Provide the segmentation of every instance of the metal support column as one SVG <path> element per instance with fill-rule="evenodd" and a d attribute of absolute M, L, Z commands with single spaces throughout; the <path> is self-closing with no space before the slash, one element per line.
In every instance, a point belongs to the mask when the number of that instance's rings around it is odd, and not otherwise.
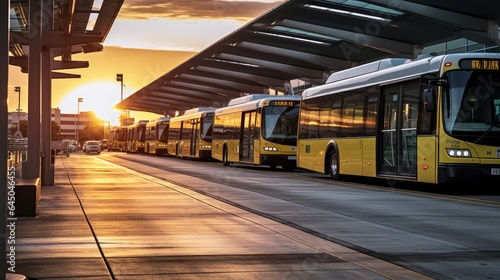
<path fill-rule="evenodd" d="M 295 95 L 293 87 L 290 80 L 285 80 L 283 81 L 284 93 L 286 95 Z"/>
<path fill-rule="evenodd" d="M 3 14 L 0 18 L 1 22 L 0 23 L 1 28 L 0 35 L 0 100 L 0 131 L 6 132 L 8 128 L 8 75 L 10 27 L 10 1 L 1 1 L 0 6 L 0 10 Z M 0 133 L 0 171 L 0 178 L 1 186 L 6 186 L 0 188 L 0 248 L 2 248 L 0 256 L 0 277 L 4 279 L 7 271 L 6 264 L 6 255 L 5 251 L 7 243 L 6 244 L 7 228 L 7 188 L 8 184 L 7 173 L 6 171 L 8 167 L 7 133 Z"/>
<path fill-rule="evenodd" d="M 50 63 L 52 59 L 50 50 L 43 50 L 42 53 L 42 120 L 42 132 L 41 130 L 42 138 L 42 171 L 41 182 L 42 186 L 54 186 L 54 167 L 52 161 L 51 144 L 52 140 L 51 136 L 52 132 L 51 109 L 51 70 Z"/>
<path fill-rule="evenodd" d="M 42 86 L 42 128 L 41 132 L 42 146 L 41 182 L 42 186 L 54 186 L 54 166 L 51 149 L 52 136 L 51 105 L 51 81 L 52 83 L 51 74 L 51 69 L 52 53 L 51 48 L 43 47 L 41 57 L 42 55 L 42 72 L 41 76 Z M 43 16 L 47 17 L 52 13 L 53 1 L 43 0 Z M 47 34 L 51 28 L 51 21 L 47 18 L 42 19 L 42 34 Z"/>
<path fill-rule="evenodd" d="M 0 1 L 0 11 L 6 14 L 0 17 L 0 26 L 2 27 L 0 33 L 0 98 L 1 102 L 0 111 L 0 131 L 4 131 L 0 135 L 0 171 L 0 181 L 2 182 L 0 190 L 0 248 L 2 248 L 0 256 L 0 279 L 13 280 L 26 280 L 26 276 L 18 274 L 11 273 L 7 266 L 9 260 L 7 260 L 7 253 L 10 249 L 6 253 L 7 245 L 7 198 L 8 190 L 7 186 L 11 186 L 8 176 L 11 172 L 7 173 L 8 167 L 7 133 L 8 125 L 8 91 L 9 55 L 10 33 L 10 0 L 8 1 Z M 16 221 L 9 221 L 9 225 Z M 12 227 L 8 227 L 10 232 Z"/>
<path fill-rule="evenodd" d="M 40 73 L 41 59 L 41 0 L 29 0 L 29 5 L 30 9 L 29 14 L 29 31 L 30 37 L 29 41 L 28 84 L 28 128 L 27 132 L 28 140 L 28 148 L 27 161 L 23 164 L 22 171 L 23 178 L 29 179 L 40 178 L 40 101 L 40 87 L 41 77 Z"/>

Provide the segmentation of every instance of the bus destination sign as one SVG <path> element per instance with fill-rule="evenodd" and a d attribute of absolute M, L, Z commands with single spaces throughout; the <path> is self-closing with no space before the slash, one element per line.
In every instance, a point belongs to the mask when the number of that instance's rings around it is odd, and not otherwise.
<path fill-rule="evenodd" d="M 276 101 L 271 101 L 270 104 L 272 106 L 285 106 L 287 107 L 294 106 L 300 103 L 299 101 L 284 101 L 274 100 Z"/>
<path fill-rule="evenodd" d="M 500 69 L 500 60 L 488 59 L 465 59 L 460 61 L 460 66 L 462 69 L 477 70 L 486 70 L 499 71 Z"/>

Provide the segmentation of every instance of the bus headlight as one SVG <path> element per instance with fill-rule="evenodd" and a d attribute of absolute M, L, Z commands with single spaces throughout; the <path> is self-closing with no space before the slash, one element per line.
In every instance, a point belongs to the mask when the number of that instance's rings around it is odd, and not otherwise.
<path fill-rule="evenodd" d="M 471 154 L 469 150 L 467 149 L 446 149 L 447 153 L 450 157 L 471 157 Z"/>
<path fill-rule="evenodd" d="M 206 149 L 211 149 L 211 145 L 202 145 L 201 148 Z"/>
<path fill-rule="evenodd" d="M 264 150 L 267 151 L 277 151 L 277 148 L 275 147 L 266 147 L 268 146 L 264 147 Z"/>

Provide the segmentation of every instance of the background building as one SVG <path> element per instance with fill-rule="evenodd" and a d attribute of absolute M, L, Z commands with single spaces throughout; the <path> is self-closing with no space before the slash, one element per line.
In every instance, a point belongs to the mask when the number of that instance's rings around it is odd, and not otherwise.
<path fill-rule="evenodd" d="M 55 141 L 60 141 L 64 139 L 68 139 L 75 140 L 77 133 L 77 128 L 80 134 L 88 124 L 99 122 L 102 123 L 102 121 L 97 117 L 93 111 L 85 112 L 80 112 L 80 114 L 65 114 L 61 113 L 59 108 L 51 108 L 51 120 L 57 124 L 60 129 L 59 131 L 52 140 Z M 15 126 L 16 127 L 18 126 L 20 121 L 27 121 L 29 116 L 28 112 L 19 112 L 21 113 L 15 112 L 8 112 L 8 134 L 11 134 L 11 127 Z"/>

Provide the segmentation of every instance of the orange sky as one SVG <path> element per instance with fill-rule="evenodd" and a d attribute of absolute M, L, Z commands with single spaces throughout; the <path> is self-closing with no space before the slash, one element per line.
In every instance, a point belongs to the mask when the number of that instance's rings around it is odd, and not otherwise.
<path fill-rule="evenodd" d="M 195 52 L 162 51 L 141 49 L 129 49 L 117 47 L 106 47 L 103 52 L 84 54 L 72 56 L 74 60 L 89 60 L 89 68 L 63 71 L 67 73 L 81 74 L 81 79 L 52 79 L 52 108 L 60 107 L 62 113 L 76 113 L 78 108 L 78 98 L 84 98 L 80 106 L 80 111 L 95 111 L 100 118 L 113 118 L 111 107 L 120 101 L 121 96 L 120 83 L 116 81 L 116 73 L 123 73 L 124 87 L 124 99 L 128 96 L 192 56 Z M 9 76 L 10 84 L 21 86 L 21 111 L 27 111 L 28 75 L 20 73 L 19 67 L 11 67 L 14 74 Z M 12 85 L 12 91 L 9 91 L 9 112 L 17 109 L 18 97 Z M 156 115 L 150 115 L 137 114 L 147 119 Z M 114 111 L 115 118 L 119 115 L 118 111 Z"/>
<path fill-rule="evenodd" d="M 74 57 L 88 60 L 90 64 L 89 68 L 71 71 L 82 75 L 82 79 L 62 79 L 53 81 L 53 92 L 62 92 L 68 93 L 53 97 L 52 106 L 60 107 L 62 112 L 76 112 L 78 96 L 84 99 L 80 106 L 80 111 L 95 111 L 99 117 L 109 119 L 113 117 L 105 114 L 105 112 L 112 113 L 108 110 L 120 101 L 121 96 L 120 83 L 116 81 L 116 73 L 123 74 L 124 88 L 124 99 L 192 56 L 195 52 L 164 51 L 141 49 L 129 49 L 117 47 L 105 47 L 104 52 L 86 54 Z M 135 114 L 137 119 L 153 119 L 156 115 Z M 118 119 L 119 111 L 114 111 L 114 115 Z"/>
<path fill-rule="evenodd" d="M 261 14 L 284 2 L 284 0 L 229 1 L 187 0 L 183 1 L 167 0 L 126 0 L 104 43 L 103 52 L 75 55 L 71 58 L 74 60 L 89 61 L 89 68 L 61 71 L 81 75 L 81 79 L 54 79 L 52 83 L 52 107 L 59 107 L 62 113 L 76 113 L 78 108 L 78 98 L 83 98 L 83 102 L 79 104 L 81 111 L 95 111 L 98 116 L 105 119 L 117 118 L 112 123 L 117 123 L 118 111 L 113 111 L 111 107 L 120 101 L 120 83 L 116 81 L 116 74 L 121 73 L 124 77 L 124 98 L 138 90 L 180 64 L 199 51 L 207 47 Z M 21 86 L 21 110 L 27 112 L 28 75 L 21 73 L 19 67 L 9 66 L 9 111 L 16 111 L 18 104 L 18 94 L 13 90 L 15 86 Z M 140 112 L 131 112 L 131 116 L 137 119 L 152 119 L 158 115 Z"/>

